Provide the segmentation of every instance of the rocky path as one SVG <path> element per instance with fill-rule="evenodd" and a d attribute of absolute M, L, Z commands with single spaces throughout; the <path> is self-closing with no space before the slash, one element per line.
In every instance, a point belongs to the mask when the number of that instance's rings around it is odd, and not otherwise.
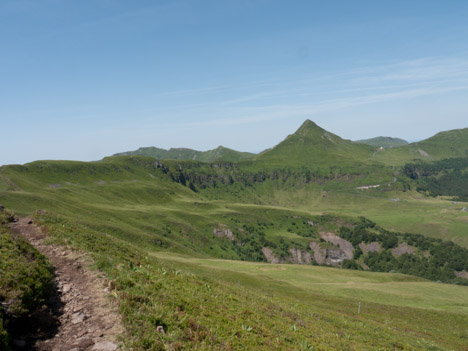
<path fill-rule="evenodd" d="M 59 351 L 113 351 L 119 348 L 117 340 L 117 336 L 123 332 L 118 313 L 108 297 L 108 292 L 103 279 L 98 277 L 96 273 L 87 269 L 87 263 L 85 257 L 59 246 L 44 244 L 45 235 L 38 226 L 36 226 L 30 218 L 23 218 L 11 224 L 11 229 L 14 234 L 23 236 L 37 249 L 48 258 L 55 269 L 55 293 L 49 300 L 46 307 L 32 315 L 28 321 L 29 328 L 15 340 L 14 347 L 18 350 Z"/>

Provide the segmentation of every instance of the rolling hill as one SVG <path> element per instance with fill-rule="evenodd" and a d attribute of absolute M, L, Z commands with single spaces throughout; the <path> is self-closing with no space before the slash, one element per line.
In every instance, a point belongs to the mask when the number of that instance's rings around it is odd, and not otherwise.
<path fill-rule="evenodd" d="M 215 149 L 206 151 L 201 151 L 185 148 L 172 148 L 168 150 L 154 147 L 142 147 L 134 151 L 123 152 L 115 154 L 114 156 L 146 156 L 153 157 L 157 159 L 184 160 L 190 160 L 204 162 L 226 161 L 231 162 L 239 162 L 239 161 L 251 159 L 256 154 L 245 152 L 241 152 L 220 146 Z"/>
<path fill-rule="evenodd" d="M 390 148 L 403 145 L 407 145 L 408 143 L 407 141 L 399 138 L 385 137 L 382 136 L 378 137 L 374 137 L 376 138 L 358 140 L 354 141 L 356 143 L 365 144 L 373 146 L 378 148 L 382 147 L 383 148 Z"/>
<path fill-rule="evenodd" d="M 306 121 L 298 130 L 276 146 L 250 159 L 237 162 L 219 159 L 210 162 L 131 155 L 112 156 L 96 162 L 44 161 L 0 167 L 0 203 L 18 215 L 33 215 L 48 233 L 50 243 L 62 244 L 88 254 L 97 269 L 108 279 L 113 298 L 119 306 L 127 333 L 123 339 L 126 347 L 140 350 L 187 349 L 211 350 L 234 349 L 270 350 L 357 349 L 462 350 L 466 347 L 468 315 L 467 288 L 462 276 L 468 265 L 466 251 L 468 247 L 466 204 L 428 197 L 414 191 L 416 183 L 398 167 L 394 169 L 378 159 L 384 152 L 416 147 L 412 144 L 379 151 L 374 157 L 375 147 L 345 140 L 321 128 L 311 121 Z M 464 137 L 450 130 L 418 144 L 429 151 L 454 139 L 452 155 L 463 151 Z M 154 332 L 158 326 L 163 326 L 165 334 Z M 353 268 L 339 271 L 331 266 Z"/>
<path fill-rule="evenodd" d="M 409 162 L 416 160 L 420 160 L 425 162 L 430 161 L 435 161 L 449 158 L 468 157 L 468 128 L 441 132 L 425 140 L 397 147 L 382 150 L 377 152 L 373 160 L 389 165 L 396 166 L 401 166 Z"/>

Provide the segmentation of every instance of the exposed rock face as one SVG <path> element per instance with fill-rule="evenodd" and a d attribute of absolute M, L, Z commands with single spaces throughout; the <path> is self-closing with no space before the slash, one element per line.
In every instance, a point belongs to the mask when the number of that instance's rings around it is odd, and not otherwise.
<path fill-rule="evenodd" d="M 466 279 L 468 279 L 468 272 L 464 270 L 465 271 L 459 271 L 461 272 L 455 271 L 455 275 L 458 277 Z"/>
<path fill-rule="evenodd" d="M 213 231 L 214 235 L 215 235 L 218 237 L 225 237 L 232 241 L 235 240 L 235 237 L 231 230 L 229 230 L 225 225 L 221 225 L 217 228 L 214 228 Z"/>
<path fill-rule="evenodd" d="M 262 252 L 269 263 L 276 264 L 280 263 L 284 263 L 284 262 L 275 256 L 270 248 L 266 247 L 262 247 Z"/>
<path fill-rule="evenodd" d="M 347 259 L 352 259 L 353 255 L 354 249 L 353 245 L 348 241 L 332 233 L 328 232 L 321 232 L 320 235 L 324 240 L 337 246 L 344 252 L 346 260 Z"/>
<path fill-rule="evenodd" d="M 423 150 L 419 148 L 418 151 L 420 154 L 421 155 L 425 157 L 429 157 L 429 154 Z"/>
<path fill-rule="evenodd" d="M 291 255 L 291 259 L 292 263 L 301 264 L 310 264 L 311 262 L 311 255 L 309 252 L 295 248 L 290 248 L 289 251 Z"/>
<path fill-rule="evenodd" d="M 361 249 L 363 253 L 373 252 L 377 252 L 381 250 L 381 246 L 380 243 L 376 242 L 373 242 L 368 244 L 362 243 L 360 243 L 359 246 Z"/>
<path fill-rule="evenodd" d="M 393 255 L 396 257 L 398 257 L 406 253 L 409 254 L 413 254 L 416 250 L 416 248 L 407 244 L 408 243 L 404 242 L 400 244 L 395 248 L 391 250 Z"/>
<path fill-rule="evenodd" d="M 319 244 L 316 242 L 311 242 L 310 241 L 309 246 L 314 253 L 314 260 L 319 264 L 323 264 L 325 263 L 326 255 L 326 249 L 321 248 L 320 244 Z"/>
<path fill-rule="evenodd" d="M 319 264 L 326 264 L 334 266 L 339 266 L 344 260 L 348 258 L 347 254 L 340 248 L 336 247 L 326 248 L 321 247 L 319 243 L 314 242 L 310 242 L 309 246 L 314 252 L 314 260 Z"/>
<path fill-rule="evenodd" d="M 348 258 L 346 253 L 342 250 L 339 248 L 328 248 L 327 250 L 326 263 L 333 266 L 337 266 L 341 264 L 344 260 Z"/>

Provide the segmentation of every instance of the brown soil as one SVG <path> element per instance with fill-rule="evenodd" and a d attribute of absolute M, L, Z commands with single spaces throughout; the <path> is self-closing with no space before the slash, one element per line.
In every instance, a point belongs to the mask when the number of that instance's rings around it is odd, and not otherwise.
<path fill-rule="evenodd" d="M 91 350 L 112 351 L 118 348 L 117 338 L 123 331 L 116 307 L 109 298 L 108 290 L 105 286 L 106 282 L 95 273 L 88 269 L 89 263 L 84 254 L 74 252 L 64 247 L 55 245 L 45 245 L 44 240 L 47 235 L 37 226 L 33 223 L 31 218 L 23 218 L 11 224 L 12 233 L 26 238 L 33 246 L 46 256 L 55 269 L 55 286 L 54 291 L 44 307 L 34 313 L 21 323 L 12 346 L 17 350 L 58 351 L 66 350 L 71 351 Z"/>

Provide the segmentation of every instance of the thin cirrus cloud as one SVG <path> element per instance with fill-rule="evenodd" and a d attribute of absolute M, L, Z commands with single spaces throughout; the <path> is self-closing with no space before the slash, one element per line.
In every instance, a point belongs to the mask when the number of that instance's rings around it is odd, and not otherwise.
<path fill-rule="evenodd" d="M 192 95 L 203 98 L 205 94 L 211 98 L 213 93 L 221 91 L 229 97 L 215 100 L 199 101 L 198 108 L 209 107 L 209 111 L 204 113 L 205 118 L 195 122 L 191 121 L 184 124 L 189 126 L 247 124 L 261 121 L 302 116 L 312 116 L 323 112 L 338 111 L 364 105 L 430 96 L 452 92 L 468 90 L 468 60 L 425 58 L 421 59 L 347 71 L 331 76 L 318 76 L 297 81 L 289 80 L 270 82 L 269 87 L 262 82 L 218 87 L 207 87 L 191 91 L 172 92 L 170 96 L 182 98 Z M 185 107 L 182 99 L 178 112 L 182 114 Z M 239 94 L 247 89 L 251 94 Z M 214 119 L 209 115 L 216 115 Z M 218 118 L 221 114 L 225 118 Z"/>

